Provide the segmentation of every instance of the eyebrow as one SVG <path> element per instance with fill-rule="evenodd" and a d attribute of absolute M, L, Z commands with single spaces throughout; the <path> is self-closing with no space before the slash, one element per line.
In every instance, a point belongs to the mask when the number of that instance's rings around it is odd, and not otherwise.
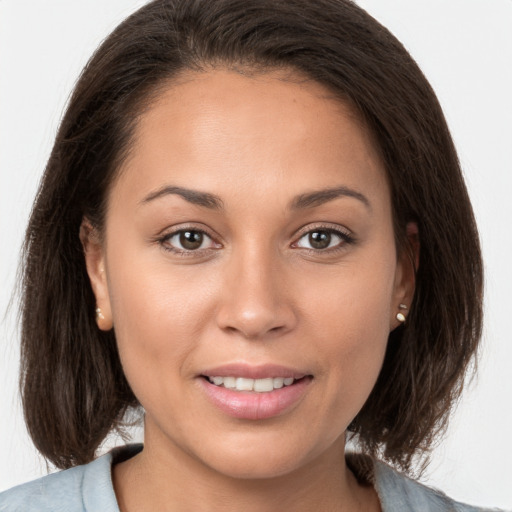
<path fill-rule="evenodd" d="M 371 210 L 371 205 L 369 200 L 360 192 L 344 186 L 339 186 L 301 194 L 294 198 L 291 203 L 290 209 L 297 210 L 311 208 L 319 206 L 340 197 L 352 197 L 362 202 L 367 208 Z M 218 196 L 213 194 L 176 186 L 164 186 L 146 196 L 140 203 L 145 204 L 168 195 L 178 195 L 192 204 L 214 210 L 224 210 L 223 200 Z"/>
<path fill-rule="evenodd" d="M 165 186 L 151 193 L 140 202 L 144 204 L 148 203 L 156 199 L 169 195 L 179 195 L 188 202 L 203 207 L 214 210 L 223 210 L 223 203 L 220 197 L 213 194 L 194 190 L 176 186 Z"/>
<path fill-rule="evenodd" d="M 370 201 L 360 192 L 344 186 L 339 186 L 338 187 L 328 188 L 299 195 L 291 202 L 291 209 L 294 210 L 310 208 L 316 207 L 340 197 L 349 197 L 354 198 L 360 201 L 370 210 L 372 209 Z"/>

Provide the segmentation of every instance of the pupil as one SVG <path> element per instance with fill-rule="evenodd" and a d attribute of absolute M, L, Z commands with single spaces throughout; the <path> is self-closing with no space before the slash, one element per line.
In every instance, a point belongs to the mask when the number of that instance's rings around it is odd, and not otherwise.
<path fill-rule="evenodd" d="M 180 242 L 183 248 L 190 250 L 198 249 L 202 245 L 203 239 L 203 235 L 201 232 L 193 231 L 185 231 L 180 234 Z"/>
<path fill-rule="evenodd" d="M 331 233 L 324 231 L 317 231 L 309 234 L 309 241 L 312 247 L 316 249 L 324 249 L 330 246 L 331 238 Z"/>

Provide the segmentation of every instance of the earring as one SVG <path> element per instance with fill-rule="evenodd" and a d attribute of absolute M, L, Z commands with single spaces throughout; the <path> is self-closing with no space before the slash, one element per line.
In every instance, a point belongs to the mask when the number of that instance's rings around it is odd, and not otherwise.
<path fill-rule="evenodd" d="M 95 310 L 96 316 L 96 320 L 101 320 L 105 319 L 105 318 L 101 310 L 101 308 L 97 307 Z"/>
<path fill-rule="evenodd" d="M 396 316 L 396 318 L 400 323 L 404 323 L 406 321 L 406 317 L 405 316 L 402 312 L 398 312 Z M 406 305 L 401 303 L 400 305 L 399 303 L 399 309 L 402 310 L 406 310 L 408 309 Z"/>

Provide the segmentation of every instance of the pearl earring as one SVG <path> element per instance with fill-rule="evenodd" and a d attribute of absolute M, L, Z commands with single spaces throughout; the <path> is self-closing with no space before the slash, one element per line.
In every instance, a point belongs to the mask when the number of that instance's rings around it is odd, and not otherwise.
<path fill-rule="evenodd" d="M 101 310 L 101 308 L 97 307 L 95 310 L 97 320 L 101 320 L 105 319 L 105 318 Z"/>
<path fill-rule="evenodd" d="M 396 318 L 400 323 L 404 323 L 406 321 L 406 317 L 405 316 L 402 312 L 398 312 L 396 316 Z M 407 310 L 408 309 L 406 305 L 401 303 L 400 305 L 399 303 L 399 309 L 403 310 Z"/>

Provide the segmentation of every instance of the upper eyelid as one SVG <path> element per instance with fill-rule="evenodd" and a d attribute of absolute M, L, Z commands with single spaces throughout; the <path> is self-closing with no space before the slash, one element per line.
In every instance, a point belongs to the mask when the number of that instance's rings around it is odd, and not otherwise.
<path fill-rule="evenodd" d="M 166 228 L 160 232 L 160 234 L 156 236 L 160 239 L 166 239 L 170 238 L 175 235 L 184 231 L 194 231 L 202 233 L 206 235 L 213 240 L 216 240 L 216 238 L 220 238 L 213 234 L 208 228 L 204 227 L 200 227 L 192 225 L 185 225 L 177 227 Z"/>
<path fill-rule="evenodd" d="M 153 241 L 159 244 L 164 249 L 169 252 L 183 255 L 188 254 L 192 256 L 196 253 L 198 254 L 202 254 L 206 251 L 212 250 L 212 246 L 206 248 L 193 250 L 181 249 L 179 247 L 175 247 L 170 244 L 170 240 L 175 236 L 182 232 L 191 231 L 199 232 L 207 236 L 210 240 L 212 244 L 219 245 L 217 244 L 223 245 L 215 236 L 211 234 L 209 229 L 205 227 L 199 227 L 196 225 L 189 225 L 185 224 L 176 226 L 167 227 L 154 237 Z"/>
<path fill-rule="evenodd" d="M 184 231 L 194 231 L 199 232 L 207 236 L 212 244 L 217 245 L 218 243 L 206 230 L 195 227 L 180 227 L 180 228 L 164 232 L 154 240 L 166 251 L 176 255 L 193 257 L 196 256 L 203 255 L 208 251 L 212 251 L 213 247 L 200 248 L 196 249 L 188 249 L 176 247 L 170 244 L 170 240 L 175 236 Z M 219 248 L 215 247 L 215 251 Z"/>
<path fill-rule="evenodd" d="M 296 231 L 295 237 L 301 237 L 307 234 L 316 230 L 323 230 L 335 232 L 338 232 L 344 235 L 352 235 L 352 231 L 347 228 L 337 224 L 325 223 L 321 223 L 317 224 L 313 223 L 313 227 L 310 223 L 300 228 Z"/>
<path fill-rule="evenodd" d="M 338 224 L 320 223 L 321 224 L 313 227 L 309 224 L 304 227 L 299 234 L 295 236 L 294 242 L 292 244 L 295 248 L 314 253 L 315 254 L 327 256 L 327 255 L 335 253 L 343 249 L 348 245 L 354 244 L 357 240 L 351 230 Z M 300 240 L 310 233 L 315 232 L 316 231 L 328 231 L 335 234 L 341 241 L 333 247 L 322 249 L 317 249 L 302 247 L 297 247 Z"/>

